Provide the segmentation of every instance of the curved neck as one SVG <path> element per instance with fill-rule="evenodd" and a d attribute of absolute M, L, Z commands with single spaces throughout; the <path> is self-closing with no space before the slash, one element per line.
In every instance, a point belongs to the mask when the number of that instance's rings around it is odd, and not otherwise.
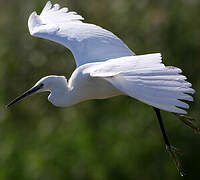
<path fill-rule="evenodd" d="M 74 90 L 67 87 L 65 88 L 63 90 L 63 88 L 52 90 L 49 96 L 48 95 L 48 100 L 53 104 L 56 106 L 60 107 L 64 107 L 71 106 L 80 102 L 78 94 Z"/>

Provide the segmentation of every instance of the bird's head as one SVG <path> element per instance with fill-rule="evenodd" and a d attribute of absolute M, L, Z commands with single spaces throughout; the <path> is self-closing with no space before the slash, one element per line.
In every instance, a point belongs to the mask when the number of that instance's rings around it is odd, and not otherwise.
<path fill-rule="evenodd" d="M 32 88 L 27 91 L 10 102 L 7 106 L 8 107 L 9 107 L 14 104 L 28 96 L 41 92 L 43 92 L 47 91 L 51 92 L 57 89 L 62 89 L 66 90 L 67 86 L 67 81 L 65 77 L 63 76 L 59 76 L 52 75 L 44 77 L 37 82 Z"/>

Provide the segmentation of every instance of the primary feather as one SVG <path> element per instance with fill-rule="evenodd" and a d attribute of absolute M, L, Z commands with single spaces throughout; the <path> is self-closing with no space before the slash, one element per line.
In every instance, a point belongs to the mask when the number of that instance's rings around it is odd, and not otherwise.
<path fill-rule="evenodd" d="M 180 74 L 182 71 L 178 68 L 169 66 L 165 66 L 162 62 L 160 53 L 155 53 L 157 54 L 152 54 L 137 56 L 119 58 L 114 60 L 109 60 L 94 68 L 90 74 L 93 77 L 99 77 L 103 78 L 108 81 L 112 84 L 122 92 L 134 98 L 152 106 L 164 110 L 172 112 L 186 114 L 186 111 L 180 108 L 189 108 L 188 104 L 180 100 L 184 100 L 193 101 L 193 97 L 188 94 L 193 94 L 194 92 L 189 82 L 185 81 L 186 77 Z"/>
<path fill-rule="evenodd" d="M 32 13 L 29 18 L 28 23 L 29 30 L 31 35 L 51 40 L 63 45 L 71 50 L 75 59 L 77 66 L 92 62 L 97 62 L 104 61 L 110 59 L 117 58 L 125 56 L 131 56 L 135 54 L 116 36 L 111 32 L 104 29 L 98 26 L 91 24 L 83 23 L 82 21 L 84 18 L 75 12 L 71 12 L 66 8 L 60 9 L 60 6 L 56 3 L 53 7 L 49 0 L 39 16 L 36 12 Z"/>

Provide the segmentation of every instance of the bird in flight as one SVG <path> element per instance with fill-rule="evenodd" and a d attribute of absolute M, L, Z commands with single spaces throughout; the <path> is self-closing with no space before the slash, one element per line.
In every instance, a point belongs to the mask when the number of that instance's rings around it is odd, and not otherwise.
<path fill-rule="evenodd" d="M 68 11 L 68 8 L 60 8 L 59 4 L 52 5 L 49 0 L 39 16 L 35 11 L 30 16 L 28 20 L 28 27 L 31 35 L 37 37 L 47 39 L 61 44 L 71 50 L 76 62 L 77 67 L 68 81 L 64 76 L 59 76 L 53 75 L 47 76 L 41 79 L 30 89 L 23 94 L 12 101 L 7 106 L 9 107 L 27 96 L 41 92 L 50 92 L 48 99 L 53 105 L 61 107 L 71 106 L 80 102 L 92 99 L 102 99 L 120 95 L 127 95 L 153 107 L 157 115 L 165 143 L 167 148 L 171 154 L 180 173 L 181 173 L 180 165 L 175 152 L 168 139 L 159 109 L 179 114 L 187 114 L 186 109 L 190 106 L 184 101 L 194 101 L 191 95 L 195 92 L 190 83 L 186 81 L 186 77 L 180 74 L 182 72 L 179 68 L 171 66 L 165 66 L 162 62 L 162 58 L 160 53 L 141 55 L 135 55 L 127 46 L 124 42 L 111 32 L 93 24 L 83 23 L 84 18 L 75 12 Z"/>

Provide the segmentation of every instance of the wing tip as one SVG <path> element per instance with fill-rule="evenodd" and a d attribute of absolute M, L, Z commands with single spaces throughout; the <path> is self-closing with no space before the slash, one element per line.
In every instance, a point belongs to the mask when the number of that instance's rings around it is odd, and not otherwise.
<path fill-rule="evenodd" d="M 34 35 L 34 31 L 35 27 L 40 26 L 42 23 L 39 16 L 37 14 L 35 10 L 34 13 L 33 11 L 29 17 L 28 21 L 28 25 L 29 31 L 31 35 Z"/>
<path fill-rule="evenodd" d="M 177 112 L 176 110 L 175 113 L 180 114 L 187 114 L 187 111 L 186 111 L 182 109 L 178 108 Z"/>
<path fill-rule="evenodd" d="M 41 20 L 39 16 L 36 12 L 35 10 L 34 13 L 33 11 L 29 17 L 28 21 L 28 25 L 29 31 L 31 35 L 34 35 L 34 29 L 35 27 L 40 25 L 42 24 Z M 47 2 L 42 11 L 41 14 L 51 9 L 52 8 L 52 4 L 51 1 L 47 1 Z"/>
<path fill-rule="evenodd" d="M 51 9 L 52 8 L 52 4 L 51 1 L 47 1 L 47 2 L 42 11 L 41 14 Z"/>
<path fill-rule="evenodd" d="M 40 12 L 40 17 L 42 18 L 46 17 L 46 14 L 49 19 L 51 17 L 49 17 L 52 13 L 52 16 L 59 16 L 63 18 L 63 17 L 67 18 L 63 21 L 67 21 L 66 22 L 71 20 L 72 21 L 78 21 L 82 22 L 84 19 L 83 17 L 75 12 L 69 12 L 69 9 L 65 7 L 64 8 L 60 8 L 60 5 L 58 3 L 54 4 L 51 3 L 51 1 L 48 1 L 44 7 L 41 13 Z M 56 12 L 58 14 L 53 14 Z M 55 20 L 54 18 L 54 22 L 56 22 Z M 59 17 L 58 18 L 59 20 Z"/>

